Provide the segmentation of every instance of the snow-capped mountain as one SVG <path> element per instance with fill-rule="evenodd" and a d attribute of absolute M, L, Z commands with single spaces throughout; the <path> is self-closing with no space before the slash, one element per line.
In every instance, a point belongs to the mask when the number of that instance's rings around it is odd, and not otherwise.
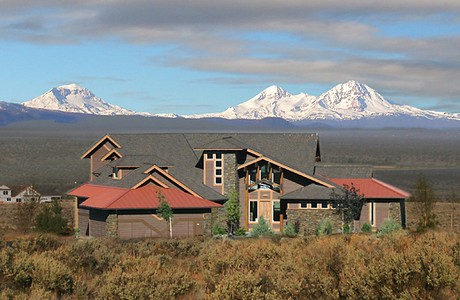
<path fill-rule="evenodd" d="M 386 100 L 378 93 L 367 85 L 359 83 L 355 81 L 350 81 L 336 86 L 317 97 L 303 93 L 296 95 L 291 94 L 279 87 L 275 86 L 271 86 L 260 93 L 251 99 L 236 106 L 229 108 L 221 113 L 198 115 L 192 115 L 186 117 L 195 118 L 214 117 L 232 119 L 260 119 L 270 117 L 277 117 L 292 121 L 311 120 L 356 120 L 366 118 L 371 118 L 391 116 L 403 116 L 418 117 L 430 119 L 443 119 L 460 120 L 459 114 L 450 114 L 446 113 L 422 110 L 411 106 L 394 104 Z"/>
<path fill-rule="evenodd" d="M 109 103 L 97 97 L 89 90 L 75 84 L 69 84 L 53 88 L 44 94 L 29 101 L 22 103 L 25 106 L 35 108 L 59 111 L 77 113 L 103 115 L 134 115 L 139 113 L 119 107 Z"/>

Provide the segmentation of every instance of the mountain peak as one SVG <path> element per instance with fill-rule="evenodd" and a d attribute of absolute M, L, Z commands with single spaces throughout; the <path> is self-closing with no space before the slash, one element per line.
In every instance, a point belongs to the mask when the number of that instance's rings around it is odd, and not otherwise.
<path fill-rule="evenodd" d="M 91 91 L 74 83 L 66 85 L 53 88 L 44 94 L 29 101 L 23 103 L 23 105 L 27 107 L 51 110 L 86 114 L 109 115 L 132 115 L 136 113 L 134 112 L 106 102 L 100 98 L 96 97 Z"/>
<path fill-rule="evenodd" d="M 257 95 L 255 98 L 257 98 L 260 100 L 267 98 L 281 99 L 280 98 L 291 96 L 290 95 L 290 94 L 282 88 L 275 85 L 271 85 L 273 86 L 270 86 Z"/>

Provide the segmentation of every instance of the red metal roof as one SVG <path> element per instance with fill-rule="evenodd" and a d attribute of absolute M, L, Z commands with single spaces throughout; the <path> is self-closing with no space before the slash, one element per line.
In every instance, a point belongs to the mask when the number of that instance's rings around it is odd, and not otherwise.
<path fill-rule="evenodd" d="M 167 188 L 163 188 L 151 185 L 147 185 L 136 189 L 130 189 L 107 186 L 102 186 L 90 184 L 85 184 L 69 192 L 68 194 L 79 197 L 89 198 L 80 204 L 82 206 L 103 209 L 156 209 L 159 205 L 158 193 L 162 194 L 165 200 L 171 208 L 176 209 L 207 208 L 220 207 L 222 206 L 214 202 L 197 197 L 176 189 Z"/>
<path fill-rule="evenodd" d="M 373 178 L 329 178 L 329 180 L 340 186 L 346 185 L 350 186 L 353 185 L 357 189 L 358 189 L 360 194 L 364 195 L 365 198 L 386 198 L 384 199 L 393 198 L 407 198 L 411 195 L 406 192 L 393 186 Z"/>

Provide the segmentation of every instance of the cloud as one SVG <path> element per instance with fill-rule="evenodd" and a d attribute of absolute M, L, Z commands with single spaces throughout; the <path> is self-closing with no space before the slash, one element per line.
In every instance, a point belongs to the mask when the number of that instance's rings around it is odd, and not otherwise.
<path fill-rule="evenodd" d="M 414 97 L 442 99 L 454 106 L 460 92 L 460 85 L 452 84 L 452 78 L 460 78 L 460 1 L 397 0 L 375 1 L 350 0 L 345 3 L 341 0 L 306 1 L 302 0 L 270 1 L 217 1 L 211 0 L 183 1 L 173 0 L 151 1 L 96 0 L 92 1 L 61 1 L 55 0 L 33 1 L 4 0 L 0 2 L 0 39 L 21 41 L 38 44 L 81 43 L 86 41 L 115 40 L 125 43 L 168 46 L 171 50 L 163 57 L 151 57 L 150 63 L 171 67 L 215 73 L 214 81 L 244 84 L 250 84 L 262 80 L 279 83 L 309 83 L 326 84 L 337 83 L 352 79 L 361 81 L 375 88 L 383 94 L 388 93 L 396 98 L 405 95 Z M 423 36 L 424 27 L 442 25 L 429 36 Z M 387 24 L 401 26 L 389 31 Z M 117 82 L 116 78 L 98 78 Z M 443 31 L 446 26 L 451 30 Z"/>

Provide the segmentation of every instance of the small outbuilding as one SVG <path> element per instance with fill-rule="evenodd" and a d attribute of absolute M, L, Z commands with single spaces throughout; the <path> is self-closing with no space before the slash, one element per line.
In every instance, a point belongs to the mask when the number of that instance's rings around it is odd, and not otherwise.
<path fill-rule="evenodd" d="M 134 189 L 89 184 L 85 184 L 67 193 L 77 197 L 78 217 L 78 226 L 81 236 L 98 237 L 118 237 L 122 239 L 128 239 L 150 237 L 169 237 L 169 225 L 165 220 L 157 216 L 157 210 L 160 204 L 160 198 L 164 199 L 173 210 L 172 227 L 173 237 L 203 236 L 207 225 L 206 220 L 211 212 L 211 209 L 221 207 L 222 205 L 176 189 L 166 188 L 151 185 L 147 185 Z"/>

